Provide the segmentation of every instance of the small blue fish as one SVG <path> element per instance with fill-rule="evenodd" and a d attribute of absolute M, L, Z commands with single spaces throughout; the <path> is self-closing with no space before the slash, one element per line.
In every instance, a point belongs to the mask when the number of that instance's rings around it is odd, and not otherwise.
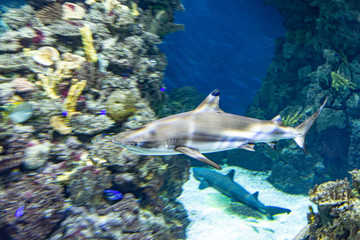
<path fill-rule="evenodd" d="M 100 115 L 106 115 L 106 110 L 101 110 L 100 113 Z"/>
<path fill-rule="evenodd" d="M 16 218 L 21 217 L 23 215 L 24 211 L 24 207 L 22 207 L 24 206 L 20 207 L 16 210 L 15 215 Z"/>
<path fill-rule="evenodd" d="M 122 199 L 123 197 L 122 193 L 118 192 L 120 191 L 114 190 L 104 190 L 104 194 L 106 199 L 113 201 L 117 201 Z"/>

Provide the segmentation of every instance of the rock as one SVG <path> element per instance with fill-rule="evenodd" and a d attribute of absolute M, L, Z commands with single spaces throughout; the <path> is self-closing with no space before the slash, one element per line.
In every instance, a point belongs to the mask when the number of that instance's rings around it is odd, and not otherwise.
<path fill-rule="evenodd" d="M 44 166 L 49 158 L 49 154 L 50 150 L 52 144 L 49 141 L 45 140 L 41 142 L 37 140 L 33 140 L 28 143 L 29 148 L 28 146 L 26 149 L 24 158 L 22 162 L 26 170 L 34 170 L 42 166 Z"/>

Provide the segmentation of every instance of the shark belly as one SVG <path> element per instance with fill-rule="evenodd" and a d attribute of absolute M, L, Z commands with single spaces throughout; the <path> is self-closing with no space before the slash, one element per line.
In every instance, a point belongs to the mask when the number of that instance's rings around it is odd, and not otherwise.
<path fill-rule="evenodd" d="M 246 144 L 246 141 L 199 141 L 195 141 L 189 140 L 184 144 L 187 146 L 194 149 L 198 149 L 200 153 L 209 153 L 222 151 L 234 149 Z"/>

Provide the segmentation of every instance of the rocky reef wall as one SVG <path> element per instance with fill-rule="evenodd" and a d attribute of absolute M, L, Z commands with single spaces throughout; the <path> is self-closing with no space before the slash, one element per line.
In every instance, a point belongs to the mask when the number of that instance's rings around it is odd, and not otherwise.
<path fill-rule="evenodd" d="M 276 41 L 276 53 L 272 62 L 269 66 L 261 88 L 247 112 L 248 116 L 264 119 L 271 119 L 278 114 L 282 115 L 283 124 L 289 126 L 295 126 L 315 112 L 327 96 L 329 99 L 315 126 L 311 129 L 307 137 L 309 154 L 305 155 L 292 141 L 283 141 L 277 145 L 277 152 L 260 145 L 261 153 L 254 161 L 263 162 L 262 166 L 268 166 L 272 171 L 269 180 L 279 189 L 292 193 L 306 193 L 314 184 L 347 176 L 347 171 L 359 167 L 359 135 L 360 117 L 359 113 L 360 67 L 360 37 L 359 33 L 360 25 L 360 5 L 355 1 L 344 1 L 340 0 L 326 1 L 311 0 L 299 1 L 264 0 L 266 4 L 276 6 L 284 17 L 284 25 L 287 30 L 286 36 Z"/>
<path fill-rule="evenodd" d="M 176 199 L 181 194 L 181 186 L 188 179 L 189 161 L 176 157 L 164 158 L 134 155 L 112 143 L 111 136 L 127 129 L 137 127 L 155 119 L 166 97 L 162 89 L 162 80 L 167 59 L 157 47 L 164 35 L 182 29 L 181 25 L 174 24 L 174 12 L 182 8 L 179 0 L 102 0 L 70 1 L 28 0 L 26 5 L 19 8 L 10 9 L 1 16 L 6 26 L 0 38 L 0 96 L 1 112 L 0 135 L 0 232 L 2 239 L 107 239 L 183 239 L 188 222 L 184 208 Z"/>

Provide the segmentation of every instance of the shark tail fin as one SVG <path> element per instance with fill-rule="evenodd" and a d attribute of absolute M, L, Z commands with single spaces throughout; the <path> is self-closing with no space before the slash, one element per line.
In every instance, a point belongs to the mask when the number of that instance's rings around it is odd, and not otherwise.
<path fill-rule="evenodd" d="M 326 103 L 328 98 L 327 96 L 320 108 L 310 117 L 305 121 L 294 128 L 297 130 L 302 134 L 298 137 L 294 138 L 294 140 L 300 148 L 302 148 L 305 153 L 307 154 L 307 149 L 305 141 L 305 138 L 307 133 L 316 120 Z"/>
<path fill-rule="evenodd" d="M 273 218 L 273 214 L 274 215 L 285 213 L 289 214 L 292 211 L 289 209 L 279 207 L 271 206 L 266 206 L 265 209 L 267 218 L 271 220 L 275 219 Z"/>

